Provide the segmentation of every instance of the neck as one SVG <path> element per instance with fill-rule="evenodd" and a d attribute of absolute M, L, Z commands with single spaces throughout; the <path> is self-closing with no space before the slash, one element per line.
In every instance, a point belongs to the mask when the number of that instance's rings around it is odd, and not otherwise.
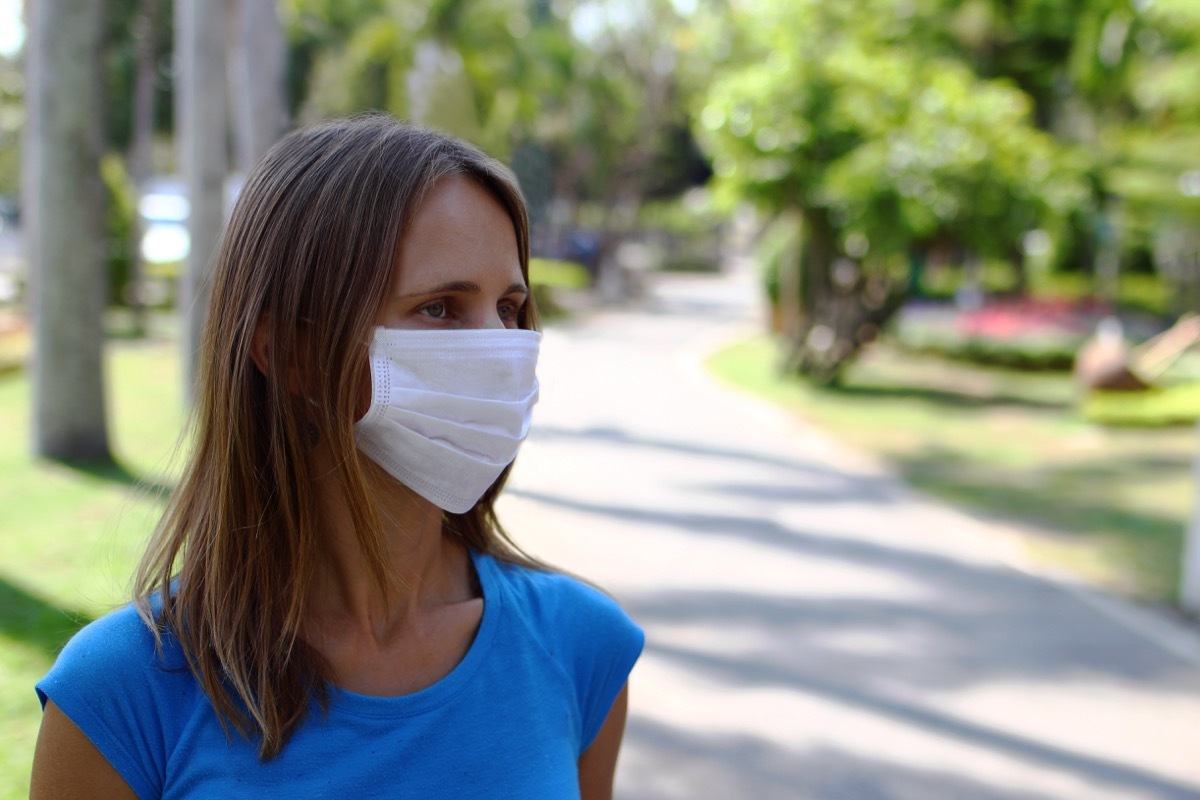
<path fill-rule="evenodd" d="M 390 578 L 383 593 L 360 546 L 347 502 L 339 487 L 332 463 L 322 465 L 321 446 L 312 453 L 319 477 L 316 487 L 324 558 L 318 568 L 309 597 L 310 618 L 335 622 L 340 626 L 350 626 L 382 642 L 424 608 L 470 599 L 474 595 L 471 567 L 466 549 L 458 540 L 444 534 L 441 509 L 398 482 L 371 461 L 364 459 L 366 478 L 385 536 L 385 551 Z"/>

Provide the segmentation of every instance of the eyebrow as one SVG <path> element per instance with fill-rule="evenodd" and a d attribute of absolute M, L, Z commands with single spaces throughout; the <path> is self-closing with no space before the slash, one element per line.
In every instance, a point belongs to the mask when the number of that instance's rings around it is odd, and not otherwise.
<path fill-rule="evenodd" d="M 480 286 L 472 281 L 452 281 L 418 291 L 397 296 L 401 299 L 444 293 L 455 293 L 478 294 L 482 291 Z M 518 282 L 510 285 L 504 290 L 503 295 L 514 294 L 528 294 L 528 288 L 524 283 Z"/>

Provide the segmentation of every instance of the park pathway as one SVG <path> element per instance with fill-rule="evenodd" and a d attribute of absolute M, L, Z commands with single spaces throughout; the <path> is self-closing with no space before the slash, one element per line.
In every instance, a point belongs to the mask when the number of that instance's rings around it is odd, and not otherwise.
<path fill-rule="evenodd" d="M 992 534 L 985 525 L 927 501 L 802 423 L 709 381 L 699 363 L 705 350 L 757 323 L 754 290 L 746 278 L 661 278 L 636 308 L 598 312 L 546 332 L 541 365 L 542 399 L 500 512 L 507 526 L 531 551 L 594 580 L 614 594 L 647 632 L 647 647 L 631 681 L 631 711 L 616 790 L 620 800 L 825 798 L 841 800 L 1200 799 L 1200 637 L 1116 601 L 1010 567 L 1005 537 Z"/>

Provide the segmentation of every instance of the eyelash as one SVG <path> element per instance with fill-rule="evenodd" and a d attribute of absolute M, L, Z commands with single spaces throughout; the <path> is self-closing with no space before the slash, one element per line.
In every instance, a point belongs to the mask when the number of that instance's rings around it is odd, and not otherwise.
<path fill-rule="evenodd" d="M 420 307 L 417 313 L 427 316 L 433 319 L 443 319 L 449 312 L 449 302 L 442 300 L 438 300 L 426 304 Z M 434 316 L 427 313 L 430 309 L 440 307 L 444 309 L 443 315 L 439 316 Z"/>
<path fill-rule="evenodd" d="M 439 299 L 428 303 L 417 309 L 417 313 L 424 315 L 433 320 L 438 321 L 449 318 L 452 312 L 451 307 L 454 302 L 450 299 Z M 501 312 L 501 318 L 506 321 L 517 321 L 524 304 L 514 301 L 505 300 L 501 302 L 502 307 L 506 306 L 511 309 L 507 314 Z M 443 308 L 443 313 L 437 317 L 427 313 L 431 308 Z"/>

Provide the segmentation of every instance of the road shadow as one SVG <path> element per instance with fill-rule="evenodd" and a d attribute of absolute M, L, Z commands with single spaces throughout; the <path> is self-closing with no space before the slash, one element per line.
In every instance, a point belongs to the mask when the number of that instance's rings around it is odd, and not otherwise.
<path fill-rule="evenodd" d="M 1151 797 L 1163 800 L 1196 800 L 1200 795 L 1200 786 L 1184 784 L 1137 767 L 1090 755 L 976 722 L 882 692 L 867 691 L 848 681 L 826 677 L 844 674 L 827 665 L 821 676 L 801 673 L 785 665 L 748 664 L 742 659 L 699 652 L 690 648 L 651 644 L 647 648 L 648 654 L 671 660 L 688 669 L 705 674 L 707 678 L 740 686 L 781 688 L 824 699 L 900 724 L 909 729 L 938 736 L 1055 771 L 1068 773 L 1097 785 L 1135 792 L 1141 797 Z M 991 797 L 986 794 L 924 795 L 928 797 Z M 873 796 L 892 798 L 898 795 L 887 793 Z"/>
<path fill-rule="evenodd" d="M 509 492 L 530 501 L 582 515 L 615 519 L 636 529 L 667 528 L 700 539 L 725 540 L 777 550 L 781 556 L 796 557 L 812 563 L 874 571 L 884 583 L 913 588 L 896 596 L 855 596 L 836 591 L 831 598 L 821 598 L 822 587 L 785 596 L 712 590 L 685 592 L 640 593 L 621 597 L 628 611 L 651 632 L 655 626 L 704 626 L 715 642 L 753 632 L 771 644 L 746 655 L 743 666 L 748 670 L 775 663 L 802 677 L 808 673 L 845 675 L 865 686 L 906 685 L 922 689 L 955 689 L 990 680 L 1090 678 L 1123 682 L 1151 682 L 1200 690 L 1186 663 L 1096 613 L 1056 585 L 991 561 L 969 560 L 909 546 L 901 529 L 894 532 L 895 544 L 800 528 L 760 516 L 669 510 L 581 500 L 515 489 Z M 849 634 L 881 645 L 883 652 L 838 645 L 837 637 Z M 755 586 L 753 574 L 736 579 L 739 585 Z M 736 574 L 738 563 L 728 566 Z"/>
<path fill-rule="evenodd" d="M 9 639 L 29 645 L 50 657 L 56 656 L 63 646 L 80 628 L 93 621 L 93 617 L 83 612 L 58 606 L 40 597 L 21 586 L 0 575 L 0 634 Z"/>
<path fill-rule="evenodd" d="M 802 476 L 822 479 L 826 485 L 836 484 L 845 485 L 859 499 L 881 502 L 893 502 L 897 496 L 897 485 L 894 481 L 874 475 L 832 469 L 819 461 L 785 457 L 752 450 L 700 444 L 688 441 L 636 435 L 622 429 L 613 427 L 591 427 L 575 429 L 540 424 L 531 429 L 529 439 L 535 441 L 592 442 L 620 447 L 735 462 L 783 470 L 789 477 Z"/>
<path fill-rule="evenodd" d="M 682 730 L 635 716 L 630 719 L 618 773 L 617 796 L 624 800 L 653 800 L 751 798 L 758 800 L 937 800 L 1059 800 L 1047 795 L 991 786 L 953 774 L 904 766 L 902 753 L 895 758 L 868 758 L 829 746 L 792 751 L 756 737 L 726 734 L 709 734 Z"/>
<path fill-rule="evenodd" d="M 792 504 L 870 503 L 891 505 L 908 499 L 907 484 L 928 491 L 967 514 L 1028 527 L 1033 532 L 1043 530 L 1051 537 L 1092 537 L 1113 531 L 1132 531 L 1154 547 L 1130 548 L 1131 563 L 1149 599 L 1170 596 L 1175 573 L 1173 555 L 1181 546 L 1183 530 L 1178 520 L 1147 508 L 1131 509 L 1118 494 L 1095 493 L 1086 497 L 1061 491 L 1053 494 L 1007 483 L 1002 469 L 965 461 L 958 452 L 942 447 L 930 447 L 917 454 L 889 456 L 888 463 L 903 482 L 884 476 L 833 469 L 818 461 L 758 451 L 632 433 L 621 428 L 597 426 L 577 429 L 545 426 L 532 430 L 530 438 L 537 441 L 595 443 L 629 449 L 634 459 L 637 451 L 671 454 L 731 463 L 727 474 L 737 474 L 737 464 L 779 470 L 774 480 L 697 482 L 683 487 L 705 496 L 719 494 L 757 503 Z M 1104 464 L 1087 457 L 1045 463 L 1030 472 L 1030 481 L 1039 485 L 1081 484 L 1090 481 L 1115 481 L 1134 470 L 1145 470 L 1146 475 L 1172 474 L 1184 456 L 1132 455 L 1120 464 Z M 507 491 L 520 496 L 515 486 Z"/>
<path fill-rule="evenodd" d="M 1059 540 L 1064 543 L 1100 541 L 1113 564 L 1110 571 L 1125 580 L 1124 591 L 1158 603 L 1174 595 L 1186 527 L 1179 518 L 1147 504 L 1133 505 L 1122 492 L 1122 476 L 1138 475 L 1138 480 L 1179 471 L 1184 465 L 1173 459 L 1129 455 L 1118 464 L 1098 463 L 1094 458 L 1054 459 L 1026 469 L 1021 484 L 1013 483 L 1010 467 L 978 463 L 947 447 L 929 446 L 916 453 L 889 456 L 888 462 L 905 482 L 928 492 L 970 514 L 1023 526 L 1030 535 Z"/>

